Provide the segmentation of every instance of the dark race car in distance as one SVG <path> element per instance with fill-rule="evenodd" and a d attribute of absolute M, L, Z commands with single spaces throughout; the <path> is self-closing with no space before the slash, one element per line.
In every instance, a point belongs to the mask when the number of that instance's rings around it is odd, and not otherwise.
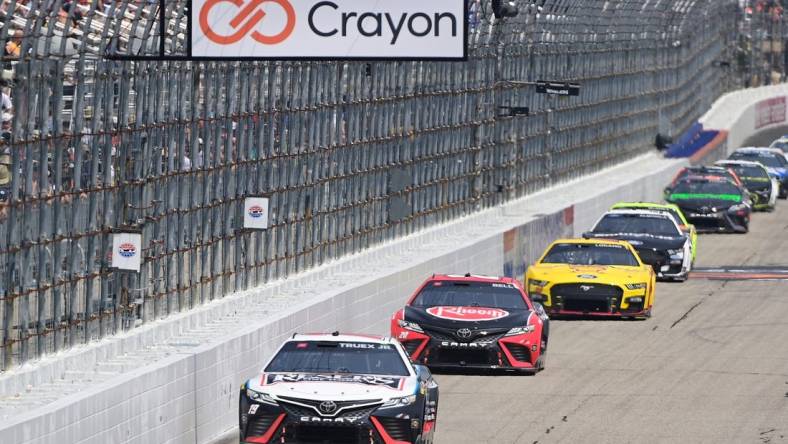
<path fill-rule="evenodd" d="M 281 346 L 259 375 L 246 381 L 241 387 L 239 405 L 240 443 L 278 444 L 282 443 L 413 444 L 432 443 L 438 406 L 438 386 L 427 367 L 412 364 L 401 345 L 394 339 L 361 335 L 342 335 L 334 334 L 295 335 Z"/>
<path fill-rule="evenodd" d="M 692 253 L 691 240 L 689 234 L 683 231 L 672 215 L 663 212 L 650 210 L 611 210 L 602 216 L 591 231 L 583 234 L 585 238 L 599 238 L 623 240 L 629 242 L 636 250 L 642 262 L 651 266 L 656 273 L 657 278 L 683 281 L 687 279 L 692 266 Z"/>
<path fill-rule="evenodd" d="M 734 153 L 729 156 L 729 160 L 741 160 L 752 161 L 760 163 L 769 170 L 769 174 L 780 182 L 780 191 L 779 198 L 784 199 L 788 198 L 788 161 L 783 153 L 779 149 L 759 148 L 748 147 L 737 149 Z"/>
<path fill-rule="evenodd" d="M 505 277 L 474 276 L 467 275 L 435 275 L 426 280 L 411 297 L 404 308 L 396 312 L 391 321 L 391 334 L 402 343 L 413 361 L 438 369 L 453 368 L 496 369 L 515 370 L 527 373 L 535 373 L 543 369 L 548 338 L 549 320 L 541 304 L 531 302 L 518 280 Z"/>
<path fill-rule="evenodd" d="M 698 232 L 723 232 L 744 233 L 748 232 L 752 208 L 748 191 L 732 182 L 718 178 L 700 177 L 690 177 L 679 182 L 667 197 L 667 201 L 678 205 L 690 223 L 694 224 Z"/>
<path fill-rule="evenodd" d="M 759 210 L 772 211 L 775 207 L 780 187 L 779 183 L 775 178 L 770 176 L 767 169 L 761 164 L 757 162 L 738 160 L 721 160 L 716 163 L 734 169 L 742 180 L 750 195 L 754 209 Z"/>

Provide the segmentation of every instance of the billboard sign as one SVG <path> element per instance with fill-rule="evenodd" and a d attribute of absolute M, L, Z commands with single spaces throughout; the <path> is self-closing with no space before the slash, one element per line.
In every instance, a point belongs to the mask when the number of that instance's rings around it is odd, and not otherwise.
<path fill-rule="evenodd" d="M 467 55 L 467 0 L 402 0 L 377 2 L 368 0 L 192 0 L 191 57 L 213 59 L 344 59 L 464 60 Z"/>

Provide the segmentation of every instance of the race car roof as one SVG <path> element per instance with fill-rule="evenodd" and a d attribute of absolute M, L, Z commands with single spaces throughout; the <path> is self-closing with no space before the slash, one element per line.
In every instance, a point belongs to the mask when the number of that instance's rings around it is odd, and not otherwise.
<path fill-rule="evenodd" d="M 305 334 L 295 334 L 286 342 L 299 341 L 313 341 L 336 342 L 360 342 L 380 344 L 388 344 L 393 342 L 393 338 L 377 335 L 355 334 L 351 333 L 347 334 L 321 333 L 309 333 Z"/>
<path fill-rule="evenodd" d="M 679 209 L 675 204 L 670 204 L 651 202 L 618 202 L 611 207 L 612 210 L 623 209 L 639 208 L 648 209 L 659 209 L 663 210 L 674 209 Z"/>
<path fill-rule="evenodd" d="M 743 160 L 721 160 L 716 162 L 716 164 L 723 165 L 736 165 L 756 167 L 760 167 L 765 169 L 761 163 L 753 161 Z"/>
<path fill-rule="evenodd" d="M 672 218 L 663 211 L 652 210 L 646 209 L 616 209 L 608 211 L 604 214 L 623 214 L 644 215 L 648 215 L 658 217 L 671 219 Z"/>
<path fill-rule="evenodd" d="M 432 281 L 446 281 L 477 282 L 500 283 L 514 284 L 518 282 L 514 279 L 509 277 L 503 277 L 479 275 L 475 275 L 468 273 L 462 275 L 448 274 L 435 274 L 427 280 Z"/>
<path fill-rule="evenodd" d="M 678 182 L 694 182 L 692 181 L 699 182 L 728 182 L 737 185 L 730 179 L 725 177 L 710 175 L 691 175 L 683 178 Z"/>
<path fill-rule="evenodd" d="M 620 245 L 625 246 L 629 244 L 627 241 L 618 240 L 614 239 L 598 238 L 592 238 L 588 239 L 582 238 L 567 238 L 565 239 L 559 239 L 554 241 L 553 244 L 590 244 L 592 245 L 601 244 Z"/>
<path fill-rule="evenodd" d="M 743 148 L 736 149 L 734 153 L 752 154 L 756 154 L 767 153 L 777 155 L 784 155 L 783 151 L 777 148 L 761 147 L 743 147 Z"/>

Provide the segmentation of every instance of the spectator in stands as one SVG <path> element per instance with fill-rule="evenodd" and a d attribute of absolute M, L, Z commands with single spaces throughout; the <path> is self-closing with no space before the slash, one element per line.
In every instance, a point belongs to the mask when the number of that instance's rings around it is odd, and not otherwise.
<path fill-rule="evenodd" d="M 19 58 L 21 55 L 22 39 L 24 34 L 22 30 L 16 30 L 13 35 L 6 44 L 5 49 L 5 56 L 12 58 Z"/>
<path fill-rule="evenodd" d="M 62 11 L 60 14 L 61 23 L 65 24 L 67 19 L 69 15 L 69 12 L 74 5 L 74 2 L 71 0 L 64 0 L 62 7 Z M 80 23 L 79 23 L 83 16 L 79 8 L 74 8 L 73 13 L 71 13 L 71 26 L 74 28 L 79 28 Z"/>
<path fill-rule="evenodd" d="M 6 208 L 10 198 L 11 192 L 11 174 L 12 170 L 11 163 L 11 156 L 5 152 L 4 154 L 0 154 L 0 218 L 5 217 Z"/>
<path fill-rule="evenodd" d="M 10 88 L 7 84 L 3 83 L 0 92 L 0 112 L 5 113 L 13 113 L 13 103 L 10 94 Z"/>
<path fill-rule="evenodd" d="M 195 167 L 199 169 L 204 167 L 204 163 L 204 158 L 203 160 L 204 150 L 204 142 L 202 138 L 198 138 L 198 151 L 195 158 Z"/>
<path fill-rule="evenodd" d="M 192 162 L 189 156 L 190 156 L 190 152 L 188 148 L 187 147 L 184 151 L 184 155 L 182 159 L 181 166 L 181 171 L 190 171 L 192 168 Z"/>
<path fill-rule="evenodd" d="M 3 112 L 1 116 L 2 122 L 0 125 L 0 132 L 4 133 L 8 132 L 9 134 L 12 130 L 12 124 L 13 116 L 11 113 Z"/>

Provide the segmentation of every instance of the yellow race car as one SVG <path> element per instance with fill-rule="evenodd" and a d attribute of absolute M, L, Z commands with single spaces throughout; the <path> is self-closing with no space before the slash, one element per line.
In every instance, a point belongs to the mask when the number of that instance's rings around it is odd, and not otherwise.
<path fill-rule="evenodd" d="M 626 241 L 599 239 L 561 239 L 551 244 L 539 260 L 527 270 L 525 277 L 527 291 L 533 302 L 540 302 L 551 316 L 571 315 L 645 318 L 650 317 L 654 300 L 656 276 L 652 267 L 643 263 L 634 248 Z"/>

